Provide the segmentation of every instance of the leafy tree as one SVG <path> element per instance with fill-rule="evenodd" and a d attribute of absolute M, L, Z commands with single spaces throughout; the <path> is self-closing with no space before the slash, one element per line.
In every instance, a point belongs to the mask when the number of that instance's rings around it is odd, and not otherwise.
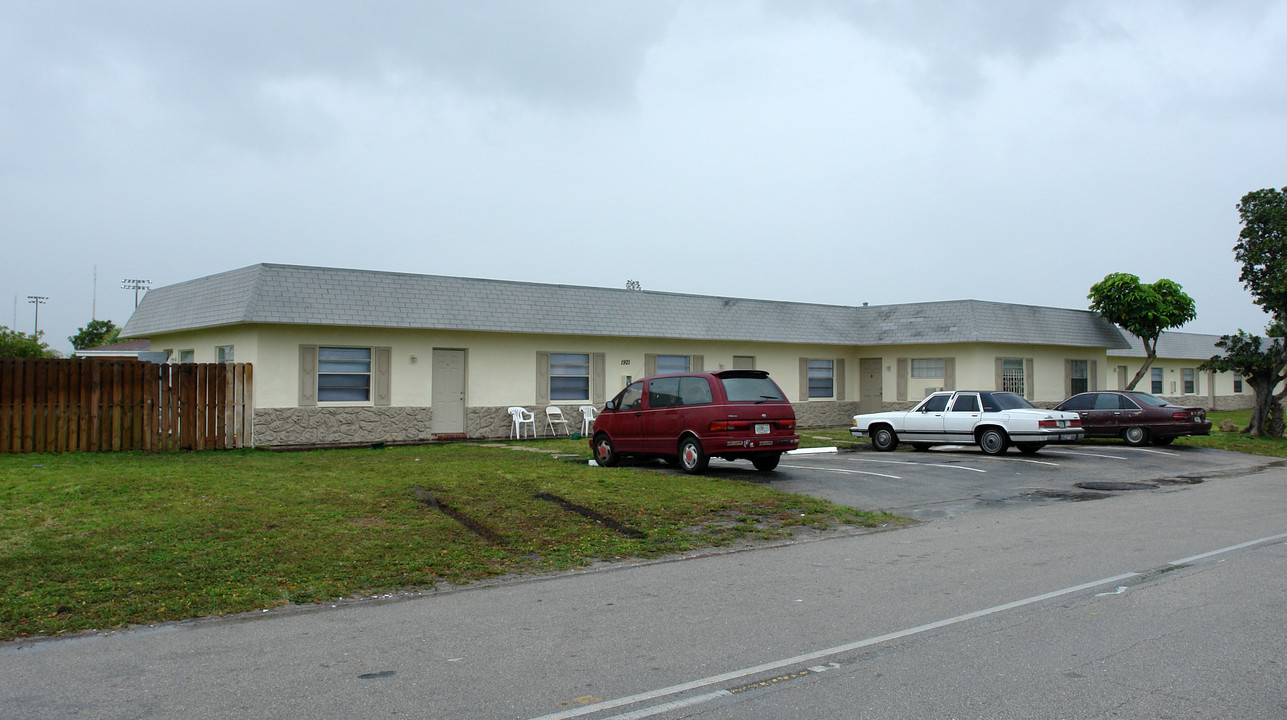
<path fill-rule="evenodd" d="M 1237 207 L 1243 227 L 1234 248 L 1235 257 L 1243 266 L 1240 279 L 1259 305 L 1278 322 L 1287 320 L 1287 186 L 1281 190 L 1263 189 L 1245 194 Z"/>
<path fill-rule="evenodd" d="M 1127 390 L 1133 390 L 1155 359 L 1158 339 L 1164 330 L 1179 327 L 1196 318 L 1195 301 L 1184 292 L 1179 284 L 1171 280 L 1163 278 L 1150 285 L 1143 284 L 1137 276 L 1127 273 L 1112 273 L 1091 287 L 1088 297 L 1091 301 L 1090 309 L 1097 311 L 1106 318 L 1142 340 L 1146 353 L 1146 359 L 1137 373 L 1127 386 Z"/>
<path fill-rule="evenodd" d="M 1283 326 L 1287 318 L 1287 187 L 1280 190 L 1264 189 L 1248 193 L 1241 198 L 1238 210 L 1243 227 L 1234 248 L 1235 256 L 1243 266 L 1240 279 L 1257 304 L 1274 318 L 1267 330 L 1268 346 L 1259 336 L 1249 335 L 1240 329 L 1236 335 L 1224 335 L 1215 345 L 1225 352 L 1223 356 L 1214 356 L 1202 365 L 1203 369 L 1239 372 L 1252 387 L 1255 397 L 1251 420 L 1244 431 L 1256 435 L 1281 435 L 1282 402 L 1287 396 L 1287 389 L 1276 393 L 1276 389 L 1287 377 L 1287 329 Z"/>
<path fill-rule="evenodd" d="M 120 331 L 111 320 L 93 320 L 84 327 L 79 328 L 77 334 L 68 338 L 74 349 L 80 350 L 112 344 L 117 341 Z"/>
<path fill-rule="evenodd" d="M 30 335 L 0 325 L 0 357 L 21 358 L 33 358 L 56 357 L 56 353 L 49 349 L 45 343 L 39 339 L 42 334 Z"/>
<path fill-rule="evenodd" d="M 1281 403 L 1287 395 L 1287 388 L 1277 393 L 1273 390 L 1287 378 L 1287 350 L 1282 323 L 1274 323 L 1268 330 L 1270 337 L 1266 348 L 1262 338 L 1239 330 L 1237 334 L 1223 336 L 1215 345 L 1224 352 L 1224 356 L 1214 356 L 1200 365 L 1199 369 L 1204 371 L 1233 372 L 1239 373 L 1254 391 L 1254 404 L 1249 425 L 1242 431 L 1255 436 L 1268 435 L 1278 437 L 1282 435 L 1281 422 L 1271 422 L 1271 414 L 1277 406 L 1281 415 Z"/>

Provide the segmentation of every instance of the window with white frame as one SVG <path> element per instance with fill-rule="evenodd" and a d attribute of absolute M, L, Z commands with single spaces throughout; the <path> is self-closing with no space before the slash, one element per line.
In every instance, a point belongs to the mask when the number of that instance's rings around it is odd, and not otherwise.
<path fill-rule="evenodd" d="M 1233 393 L 1243 393 L 1243 377 L 1239 374 L 1235 374 L 1233 377 Z"/>
<path fill-rule="evenodd" d="M 1196 394 L 1197 390 L 1196 381 L 1196 373 L 1194 368 L 1184 368 L 1182 370 L 1183 390 L 1184 394 Z"/>
<path fill-rule="evenodd" d="M 1003 358 L 1002 363 L 1002 391 L 1025 395 L 1025 383 L 1024 362 L 1023 358 Z"/>
<path fill-rule="evenodd" d="M 830 359 L 808 359 L 807 364 L 808 398 L 830 398 L 834 396 L 835 361 Z"/>
<path fill-rule="evenodd" d="M 1152 368 L 1150 373 L 1151 377 L 1151 393 L 1158 396 L 1164 392 L 1163 381 L 1163 370 L 1160 368 Z"/>
<path fill-rule="evenodd" d="M 178 353 L 178 361 L 180 364 L 193 363 L 195 362 L 195 352 L 191 349 L 181 349 Z"/>
<path fill-rule="evenodd" d="M 690 356 L 686 355 L 659 355 L 656 355 L 656 374 L 660 375 L 689 372 L 690 368 Z"/>
<path fill-rule="evenodd" d="M 319 347 L 317 369 L 317 402 L 365 402 L 371 400 L 372 353 L 370 348 L 331 347 Z"/>
<path fill-rule="evenodd" d="M 216 360 L 217 363 L 234 363 L 234 346 L 229 345 L 227 346 L 218 346 L 215 348 Z"/>
<path fill-rule="evenodd" d="M 551 401 L 585 401 L 590 399 L 590 355 L 586 353 L 552 353 L 550 355 L 549 397 Z"/>
<path fill-rule="evenodd" d="M 943 358 L 912 358 L 910 364 L 910 377 L 915 378 L 943 378 L 945 374 L 945 363 Z"/>

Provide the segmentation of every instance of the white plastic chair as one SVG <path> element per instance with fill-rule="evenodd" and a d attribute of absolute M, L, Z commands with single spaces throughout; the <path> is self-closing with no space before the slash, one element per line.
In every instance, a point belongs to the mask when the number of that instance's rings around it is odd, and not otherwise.
<path fill-rule="evenodd" d="M 594 420 L 597 414 L 597 407 L 589 405 L 583 405 L 578 408 L 583 418 L 583 426 L 582 435 L 589 435 L 593 427 Z"/>
<path fill-rule="evenodd" d="M 564 433 L 570 436 L 570 431 L 566 420 L 560 408 L 553 406 L 548 406 L 545 410 L 547 421 L 547 431 L 550 431 L 552 435 L 557 435 L 557 426 L 561 424 L 563 428 Z"/>
<path fill-rule="evenodd" d="M 534 413 L 525 408 L 524 407 L 509 407 L 508 411 L 512 418 L 512 423 L 510 437 L 521 439 L 525 436 L 525 431 L 524 426 L 530 427 L 532 436 L 535 437 L 535 424 Z"/>

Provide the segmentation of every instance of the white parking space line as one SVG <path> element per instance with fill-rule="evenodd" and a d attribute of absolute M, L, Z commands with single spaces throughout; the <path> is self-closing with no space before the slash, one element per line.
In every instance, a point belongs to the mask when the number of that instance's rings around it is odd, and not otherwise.
<path fill-rule="evenodd" d="M 873 472 L 836 468 L 829 468 L 813 466 L 795 465 L 781 465 L 778 467 L 807 470 L 820 470 L 826 472 L 830 472 L 846 474 L 852 474 L 867 475 L 891 479 L 902 479 L 901 476 L 891 475 Z"/>
<path fill-rule="evenodd" d="M 1015 462 L 1019 462 L 1043 465 L 1055 467 L 1059 467 L 1060 463 L 1044 460 L 1040 460 L 1024 457 L 1017 457 L 1013 455 L 1008 455 L 994 456 L 983 454 L 979 454 L 971 457 L 971 459 L 988 460 L 1010 463 Z"/>
<path fill-rule="evenodd" d="M 1079 456 L 1096 457 L 1119 460 L 1127 460 L 1128 458 L 1121 456 L 1111 455 L 1099 453 L 1095 453 L 1080 451 L 1072 451 L 1063 450 L 1059 451 L 1046 451 L 1051 454 Z"/>
<path fill-rule="evenodd" d="M 929 463 L 906 461 L 884 460 L 880 460 L 860 458 L 854 458 L 854 462 L 860 462 L 878 464 L 893 464 L 897 465 L 927 467 L 956 469 L 969 471 L 979 473 L 986 473 L 989 471 L 985 470 L 961 465 L 956 465 L 945 463 Z"/>
<path fill-rule="evenodd" d="M 1125 580 L 1139 577 L 1145 573 L 1132 571 L 1044 593 L 877 636 L 770 662 L 632 695 L 594 703 L 583 707 L 540 716 L 532 720 L 562 720 L 660 700 L 690 692 L 796 666 L 802 666 L 830 657 L 1012 610 L 1106 585 L 1116 585 Z M 604 720 L 623 720 L 648 717 L 671 710 L 689 707 L 730 695 L 726 689 L 718 689 L 690 698 L 661 704 L 610 717 Z M 1168 563 L 1173 567 L 1255 546 L 1287 539 L 1286 533 L 1240 543 Z M 1099 597 L 1119 593 L 1100 593 Z"/>
<path fill-rule="evenodd" d="M 1138 452 L 1143 452 L 1162 455 L 1173 456 L 1178 454 L 1172 451 L 1167 451 L 1149 448 L 1136 448 L 1135 451 Z"/>

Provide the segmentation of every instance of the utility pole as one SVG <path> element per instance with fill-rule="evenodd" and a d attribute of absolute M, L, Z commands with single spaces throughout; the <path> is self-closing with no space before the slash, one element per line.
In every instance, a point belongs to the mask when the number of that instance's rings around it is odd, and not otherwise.
<path fill-rule="evenodd" d="M 35 312 L 34 321 L 33 337 L 38 338 L 38 320 L 39 306 L 48 300 L 48 296 L 28 296 L 28 301 L 35 306 L 34 311 Z"/>
<path fill-rule="evenodd" d="M 135 294 L 135 298 L 134 305 L 137 310 L 139 299 L 139 290 L 145 291 L 150 289 L 151 280 L 137 279 L 126 279 L 122 281 L 121 289 L 133 290 Z"/>

